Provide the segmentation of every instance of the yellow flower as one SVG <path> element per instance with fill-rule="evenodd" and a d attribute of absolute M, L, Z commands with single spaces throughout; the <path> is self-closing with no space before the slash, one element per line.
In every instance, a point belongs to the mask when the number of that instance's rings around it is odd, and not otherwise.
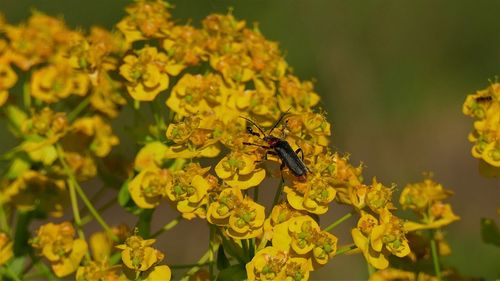
<path fill-rule="evenodd" d="M 171 279 L 171 269 L 166 265 L 159 265 L 161 266 L 156 266 L 141 280 L 148 281 L 155 281 L 159 280 L 170 281 Z"/>
<path fill-rule="evenodd" d="M 14 86 L 18 79 L 17 75 L 10 65 L 6 60 L 0 53 L 0 107 L 6 103 L 8 96 L 8 90 Z"/>
<path fill-rule="evenodd" d="M 173 24 L 170 20 L 170 14 L 167 9 L 170 5 L 168 3 L 158 0 L 148 1 L 150 0 L 140 0 L 128 6 L 126 10 L 129 15 L 123 19 L 117 24 L 117 28 L 123 33 L 128 43 L 149 38 L 155 38 L 164 37 Z"/>
<path fill-rule="evenodd" d="M 305 281 L 309 280 L 309 274 L 312 269 L 311 268 L 309 263 L 307 259 L 302 258 L 298 257 L 292 257 L 287 260 L 285 265 L 284 272 L 284 280 L 289 281 Z"/>
<path fill-rule="evenodd" d="M 226 104 L 229 89 L 226 88 L 220 76 L 215 74 L 201 75 L 194 75 L 187 73 L 180 78 L 180 79 L 174 87 L 166 102 L 166 105 L 182 117 L 189 116 L 195 114 L 202 114 L 206 112 L 217 112 L 218 107 Z"/>
<path fill-rule="evenodd" d="M 37 236 L 31 240 L 32 246 L 40 251 L 42 255 L 46 257 L 51 262 L 54 273 L 59 277 L 64 277 L 76 271 L 83 257 L 87 251 L 87 243 L 81 239 L 74 239 L 75 231 L 70 222 L 65 222 L 58 224 L 48 223 L 40 227 L 37 232 Z"/>
<path fill-rule="evenodd" d="M 248 281 L 263 280 L 269 281 L 274 280 L 285 280 L 285 273 L 284 269 L 288 259 L 287 253 L 283 251 L 273 247 L 267 247 L 257 252 L 250 262 L 246 264 L 246 269 Z"/>
<path fill-rule="evenodd" d="M 263 239 L 272 240 L 274 232 L 274 227 L 291 219 L 291 218 L 305 215 L 307 213 L 300 211 L 298 211 L 285 202 L 283 202 L 274 206 L 269 217 L 265 219 L 264 226 L 264 234 Z"/>
<path fill-rule="evenodd" d="M 481 159 L 490 166 L 498 168 L 500 164 L 500 133 L 500 83 L 493 83 L 486 89 L 478 91 L 471 95 L 467 96 L 463 106 L 463 113 L 475 118 L 474 127 L 474 131 L 469 134 L 469 140 L 474 143 L 474 145 L 471 152 L 473 157 Z M 487 168 L 483 168 L 484 170 L 488 170 Z"/>
<path fill-rule="evenodd" d="M 407 185 L 403 190 L 400 197 L 400 203 L 403 207 L 403 209 L 410 209 L 416 213 L 420 218 L 420 222 L 406 221 L 405 226 L 406 231 L 413 231 L 421 229 L 436 229 L 447 225 L 461 218 L 454 214 L 450 205 L 442 203 L 441 201 L 446 199 L 453 194 L 451 191 L 445 189 L 442 185 L 437 183 L 429 177 L 427 177 L 421 182 Z"/>
<path fill-rule="evenodd" d="M 111 151 L 112 147 L 119 144 L 119 140 L 117 136 L 113 134 L 111 125 L 107 123 L 98 115 L 95 115 L 91 117 L 83 117 L 76 120 L 71 127 L 71 134 L 69 135 L 63 140 L 64 148 L 70 151 L 80 152 L 89 149 L 98 157 L 102 158 L 108 155 Z"/>
<path fill-rule="evenodd" d="M 287 135 L 287 140 L 294 146 L 300 147 L 303 150 L 304 154 L 310 156 L 323 154 L 327 149 L 331 132 L 331 127 L 324 114 L 310 112 L 306 112 L 308 113 L 292 114 L 287 117 L 285 128 L 291 133 Z"/>
<path fill-rule="evenodd" d="M 421 182 L 406 185 L 403 190 L 400 196 L 400 203 L 403 209 L 410 209 L 414 211 L 418 214 L 424 213 L 430 205 L 438 201 L 446 199 L 452 195 L 453 193 L 445 188 L 440 184 L 436 182 L 430 177 L 427 177 Z"/>
<path fill-rule="evenodd" d="M 405 230 L 409 232 L 412 231 L 426 229 L 435 229 L 440 228 L 460 219 L 460 217 L 454 214 L 451 208 L 450 204 L 444 204 L 440 202 L 437 202 L 431 205 L 428 212 L 428 217 L 421 222 L 405 221 L 404 226 Z"/>
<path fill-rule="evenodd" d="M 121 94 L 119 90 L 122 88 L 122 84 L 117 81 L 113 80 L 107 72 L 102 71 L 97 74 L 95 80 L 95 85 L 91 88 L 90 101 L 92 107 L 101 112 L 112 118 L 116 117 L 118 115 L 120 108 L 126 104 L 126 100 Z"/>
<path fill-rule="evenodd" d="M 355 244 L 363 253 L 367 262 L 377 269 L 383 269 L 388 267 L 389 263 L 386 256 L 392 254 L 398 257 L 403 257 L 409 254 L 410 250 L 407 239 L 406 239 L 402 221 L 385 209 L 379 213 L 379 220 L 364 212 L 362 212 L 360 220 L 358 222 L 357 228 L 352 229 L 351 233 Z"/>
<path fill-rule="evenodd" d="M 218 198 L 214 202 L 209 205 L 207 212 L 207 220 L 212 224 L 224 226 L 229 223 L 229 218 L 234 210 L 238 207 L 243 200 L 243 196 L 240 189 L 232 187 L 234 188 L 227 188 L 223 190 L 218 194 Z"/>
<path fill-rule="evenodd" d="M 314 247 L 314 240 L 320 231 L 318 224 L 309 216 L 302 216 L 298 217 L 295 217 L 284 223 L 275 226 L 275 231 L 272 242 L 273 246 L 284 251 L 288 251 L 292 250 L 299 255 L 305 255 L 312 251 Z"/>
<path fill-rule="evenodd" d="M 73 94 L 81 96 L 85 96 L 88 92 L 89 86 L 89 80 L 87 75 L 72 68 L 67 61 L 61 60 L 47 66 L 34 71 L 31 81 L 31 90 L 30 92 L 33 97 L 47 103 L 53 103 L 66 98 L 70 95 Z"/>
<path fill-rule="evenodd" d="M 87 72 L 90 76 L 92 82 L 95 86 L 95 77 L 99 75 L 99 73 L 116 68 L 117 59 L 111 55 L 116 54 L 121 55 L 125 50 L 126 45 L 120 33 L 115 32 L 111 32 L 99 27 L 92 27 L 88 37 L 77 42 L 72 43 L 69 52 L 69 61 L 72 67 L 77 69 L 81 69 Z"/>
<path fill-rule="evenodd" d="M 34 161 L 43 163 L 46 165 L 50 165 L 56 160 L 57 156 L 55 148 L 53 145 L 55 143 L 67 133 L 69 127 L 67 118 L 65 113 L 59 112 L 55 112 L 49 108 L 46 107 L 38 112 L 33 113 L 32 117 L 21 122 L 21 130 L 25 135 L 25 140 L 21 145 L 23 149 L 30 157 Z"/>
<path fill-rule="evenodd" d="M 135 235 L 126 238 L 125 244 L 115 246 L 122 251 L 122 261 L 124 265 L 138 273 L 149 269 L 163 260 L 164 254 L 150 246 L 155 242 L 155 239 L 150 239 L 144 240 L 142 237 Z"/>
<path fill-rule="evenodd" d="M 128 91 L 132 98 L 138 101 L 151 101 L 162 91 L 168 89 L 169 79 L 167 73 L 173 75 L 177 75 L 179 71 L 173 71 L 169 68 L 166 67 L 168 63 L 168 59 L 165 54 L 160 52 L 154 47 L 145 47 L 139 50 L 134 54 L 127 55 L 124 59 L 124 64 L 121 65 L 119 71 L 122 76 L 127 80 L 126 86 Z"/>
<path fill-rule="evenodd" d="M 135 170 L 140 171 L 145 170 L 143 169 L 159 168 L 162 166 L 164 159 L 165 152 L 167 151 L 167 147 L 161 142 L 156 141 L 154 142 L 150 142 L 140 149 L 135 158 L 134 165 Z"/>
<path fill-rule="evenodd" d="M 132 198 L 138 207 L 145 209 L 149 209 L 157 207 L 161 198 L 167 194 L 167 190 L 171 189 L 173 185 L 173 176 L 167 169 L 150 168 L 148 169 L 144 169 L 129 182 L 128 187 L 129 192 Z"/>
<path fill-rule="evenodd" d="M 175 205 L 177 210 L 181 213 L 184 218 L 189 219 L 196 217 L 206 218 L 206 209 L 202 207 L 207 203 L 208 199 L 207 197 L 208 191 L 211 187 L 209 182 L 203 175 L 207 173 L 210 168 L 211 167 L 203 168 L 198 164 L 192 163 L 185 166 L 183 170 L 177 171 L 174 172 L 174 180 L 172 184 L 167 187 L 166 194 L 167 198 Z"/>
<path fill-rule="evenodd" d="M 307 177 L 305 182 L 295 180 L 292 187 L 285 186 L 284 191 L 287 195 L 287 200 L 291 206 L 297 210 L 304 210 L 311 213 L 318 214 L 325 214 L 328 210 L 328 204 L 333 201 L 336 195 L 336 191 L 333 187 L 333 178 L 324 177 L 316 174 L 312 174 Z"/>
<path fill-rule="evenodd" d="M 279 92 L 281 93 L 278 97 L 278 103 L 282 111 L 285 111 L 291 107 L 295 108 L 298 112 L 307 112 L 318 103 L 320 99 L 318 94 L 314 92 L 313 83 L 309 81 L 302 82 L 296 77 L 292 75 L 286 75 L 288 76 L 281 77 L 279 83 Z"/>
<path fill-rule="evenodd" d="M 8 261 L 13 257 L 13 243 L 6 233 L 0 232 L 0 266 L 4 264 Z"/>
<path fill-rule="evenodd" d="M 21 176 L 17 178 L 4 189 L 2 191 L 0 197 L 0 203 L 2 204 L 10 202 L 12 204 L 22 211 L 40 210 L 45 212 L 54 217 L 61 217 L 63 214 L 64 208 L 68 199 L 68 194 L 63 180 L 54 179 L 37 171 L 27 170 Z"/>
<path fill-rule="evenodd" d="M 110 266 L 107 262 L 101 261 L 103 262 L 89 261 L 85 266 L 81 266 L 77 268 L 75 279 L 77 281 L 94 281 L 98 280 L 107 281 L 126 281 L 128 280 L 125 275 L 119 273 L 119 268 L 115 266 Z"/>
<path fill-rule="evenodd" d="M 168 147 L 165 153 L 165 158 L 185 158 L 206 157 L 210 158 L 215 157 L 219 154 L 221 150 L 217 144 L 218 140 L 214 138 L 212 129 L 210 129 L 210 120 L 203 120 L 197 116 L 195 117 L 189 117 L 178 123 L 170 123 L 166 132 L 166 137 L 170 140 L 174 142 L 174 144 Z"/>
<path fill-rule="evenodd" d="M 368 190 L 365 201 L 368 207 L 373 211 L 377 213 L 384 209 L 395 209 L 391 202 L 392 194 L 394 187 L 390 188 L 386 187 L 377 181 L 374 177 L 372 184 Z"/>
<path fill-rule="evenodd" d="M 251 199 L 249 197 L 245 197 L 240 203 L 239 205 L 235 207 L 232 213 L 229 218 L 229 226 L 226 231 L 227 235 L 233 238 L 238 239 L 247 239 L 256 237 L 260 235 L 263 231 L 262 227 L 264 222 L 265 216 L 265 207 L 255 202 Z"/>
<path fill-rule="evenodd" d="M 224 180 L 229 186 L 241 189 L 247 189 L 259 185 L 264 180 L 266 173 L 263 168 L 256 168 L 255 163 L 258 160 L 255 156 L 237 152 L 233 152 L 221 159 L 214 169 L 218 177 Z"/>
<path fill-rule="evenodd" d="M 196 65 L 203 59 L 206 54 L 206 52 L 203 47 L 207 35 L 200 30 L 188 25 L 175 25 L 169 31 L 168 38 L 164 39 L 162 44 L 170 59 L 182 65 Z"/>
<path fill-rule="evenodd" d="M 18 26 L 5 25 L 5 31 L 6 35 L 10 41 L 10 47 L 13 52 L 9 55 L 11 61 L 24 71 L 26 71 L 35 65 L 45 61 L 69 45 L 68 43 L 76 38 L 81 37 L 79 33 L 67 29 L 63 21 L 53 17 L 48 16 L 40 12 L 35 11 L 27 23 L 23 23 Z"/>
<path fill-rule="evenodd" d="M 314 257 L 315 262 L 321 265 L 325 265 L 329 259 L 333 258 L 337 250 L 337 244 L 338 238 L 332 234 L 325 231 L 321 231 L 323 232 L 319 232 L 314 241 L 314 247 L 312 252 Z"/>
<path fill-rule="evenodd" d="M 107 233 L 103 232 L 95 232 L 90 236 L 89 241 L 90 247 L 92 251 L 92 256 L 95 261 L 105 261 L 110 258 L 110 254 L 112 249 L 113 243 L 110 237 Z"/>

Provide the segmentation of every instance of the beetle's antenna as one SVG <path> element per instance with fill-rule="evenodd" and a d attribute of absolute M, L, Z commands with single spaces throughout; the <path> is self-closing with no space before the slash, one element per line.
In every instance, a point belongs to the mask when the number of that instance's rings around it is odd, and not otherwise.
<path fill-rule="evenodd" d="M 282 114 L 281 116 L 273 126 L 270 130 L 268 134 L 269 136 L 271 133 L 277 126 L 288 113 L 291 109 L 291 106 L 287 111 Z"/>
<path fill-rule="evenodd" d="M 242 118 L 246 120 L 255 126 L 263 135 L 264 136 L 266 136 L 265 132 L 253 121 L 251 119 L 241 116 L 238 117 Z"/>

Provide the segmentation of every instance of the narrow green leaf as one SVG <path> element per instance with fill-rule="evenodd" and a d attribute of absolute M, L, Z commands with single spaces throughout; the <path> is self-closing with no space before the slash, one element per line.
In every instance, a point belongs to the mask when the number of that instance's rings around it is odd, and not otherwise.
<path fill-rule="evenodd" d="M 230 266 L 230 262 L 229 261 L 225 254 L 224 250 L 223 245 L 220 245 L 218 249 L 217 256 L 217 268 L 220 272 L 221 271 L 229 267 Z"/>
<path fill-rule="evenodd" d="M 242 281 L 247 280 L 246 270 L 244 266 L 242 265 L 238 264 L 229 267 L 219 272 L 219 273 L 216 280 L 219 281 Z"/>
<path fill-rule="evenodd" d="M 128 189 L 129 180 L 126 180 L 121 187 L 119 192 L 118 195 L 118 202 L 120 206 L 125 207 L 129 201 L 130 199 L 130 195 Z"/>
<path fill-rule="evenodd" d="M 498 247 L 500 247 L 500 230 L 496 224 L 492 219 L 486 218 L 482 218 L 481 221 L 481 233 L 482 239 L 485 243 L 494 245 Z"/>

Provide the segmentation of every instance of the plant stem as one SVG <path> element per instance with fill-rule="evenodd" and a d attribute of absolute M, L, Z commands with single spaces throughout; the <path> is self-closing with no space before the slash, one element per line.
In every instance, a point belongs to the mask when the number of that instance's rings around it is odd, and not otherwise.
<path fill-rule="evenodd" d="M 214 246 L 215 248 L 214 241 L 215 231 L 214 226 L 213 226 L 209 224 L 209 249 L 210 253 L 209 262 L 209 272 L 210 280 L 214 280 L 214 263 L 215 251 Z"/>
<path fill-rule="evenodd" d="M 255 202 L 258 202 L 259 194 L 259 186 L 258 186 L 254 188 L 254 192 L 253 197 L 255 198 L 253 198 Z"/>
<path fill-rule="evenodd" d="M 82 228 L 82 224 L 79 211 L 78 203 L 77 199 L 74 185 L 72 181 L 68 180 L 69 189 L 71 205 L 72 205 L 72 209 L 75 223 L 77 227 L 77 231 L 79 238 L 85 241 L 85 235 Z M 86 254 L 86 258 L 89 260 L 91 258 L 87 250 Z"/>
<path fill-rule="evenodd" d="M 183 278 L 182 277 L 181 281 L 185 281 L 189 280 L 189 277 L 195 273 L 203 266 L 205 266 L 205 264 L 210 257 L 210 250 L 208 250 L 189 271 L 187 271 Z"/>
<path fill-rule="evenodd" d="M 371 277 L 375 272 L 375 270 L 373 266 L 367 261 L 367 268 L 369 277 Z"/>
<path fill-rule="evenodd" d="M 76 119 L 81 112 L 90 104 L 90 95 L 89 95 L 76 106 L 67 116 L 68 121 L 71 122 Z"/>
<path fill-rule="evenodd" d="M 169 222 L 165 225 L 159 230 L 154 233 L 149 237 L 154 238 L 158 236 L 164 232 L 169 230 L 176 226 L 180 221 L 182 218 L 181 214 L 180 216 L 179 216 L 175 219 Z"/>
<path fill-rule="evenodd" d="M 337 226 L 351 217 L 357 212 L 354 211 L 352 211 L 348 213 L 334 222 L 324 229 L 324 231 L 328 232 L 330 231 Z"/>
<path fill-rule="evenodd" d="M 431 240 L 430 238 L 431 249 L 433 262 L 435 274 L 436 274 L 436 278 L 440 281 L 442 280 L 441 275 L 439 260 L 439 256 L 437 251 L 436 242 L 433 235 L 434 233 L 435 232 L 431 232 Z"/>
<path fill-rule="evenodd" d="M 175 265 L 170 265 L 168 266 L 172 269 L 182 269 L 194 267 L 199 267 L 210 266 L 213 262 L 208 261 L 210 262 L 200 263 L 202 264 L 197 263 L 193 264 Z"/>
<path fill-rule="evenodd" d="M 112 207 L 116 202 L 116 198 L 112 198 L 102 206 L 96 210 L 100 213 L 101 213 L 106 210 L 110 207 Z M 82 226 L 86 224 L 92 220 L 92 215 L 87 215 L 81 219 L 81 222 Z M 92 199 L 91 201 L 93 201 Z"/>
<path fill-rule="evenodd" d="M 358 247 L 354 244 L 351 244 L 344 246 L 337 250 L 335 254 L 335 256 L 341 255 L 352 250 L 356 249 Z"/>
<path fill-rule="evenodd" d="M 10 234 L 10 230 L 9 223 L 8 223 L 5 211 L 4 206 L 3 204 L 0 204 L 0 230 L 1 230 Z"/>
<path fill-rule="evenodd" d="M 118 239 L 111 231 L 109 227 L 99 214 L 87 197 L 81 187 L 78 183 L 73 173 L 70 168 L 67 164 L 64 158 L 64 154 L 62 149 L 60 145 L 56 143 L 56 148 L 59 159 L 62 165 L 64 170 L 76 191 L 90 212 L 94 217 L 97 221 L 110 236 L 114 241 L 118 241 Z M 71 184 L 70 187 L 71 189 Z"/>

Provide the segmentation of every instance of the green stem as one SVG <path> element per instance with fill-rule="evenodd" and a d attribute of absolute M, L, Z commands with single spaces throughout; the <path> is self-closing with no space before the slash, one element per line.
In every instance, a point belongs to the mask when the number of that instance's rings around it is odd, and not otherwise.
<path fill-rule="evenodd" d="M 141 237 L 148 238 L 150 235 L 151 222 L 153 214 L 155 209 L 144 209 L 139 215 L 139 219 L 136 226 L 138 230 L 138 233 Z"/>
<path fill-rule="evenodd" d="M 149 237 L 154 238 L 158 236 L 164 232 L 169 230 L 176 226 L 181 220 L 182 218 L 182 216 L 178 216 L 177 218 L 171 221 L 165 225 L 159 230 L 154 233 Z"/>
<path fill-rule="evenodd" d="M 194 267 L 199 267 L 210 266 L 214 263 L 209 261 L 208 262 L 202 263 L 189 264 L 179 265 L 170 265 L 168 266 L 172 269 L 182 269 Z"/>
<path fill-rule="evenodd" d="M 76 191 L 80 197 L 80 198 L 97 221 L 102 227 L 110 236 L 114 241 L 118 241 L 118 238 L 114 235 L 109 227 L 99 214 L 87 197 L 79 184 L 70 168 L 66 162 L 64 158 L 64 154 L 61 147 L 58 143 L 56 146 L 58 157 L 62 165 L 64 170 Z"/>
<path fill-rule="evenodd" d="M 71 205 L 72 205 L 72 209 L 75 223 L 77 227 L 77 231 L 79 238 L 85 241 L 85 235 L 82 228 L 82 224 L 78 205 L 74 184 L 72 181 L 68 180 L 69 189 Z M 87 250 L 86 257 L 89 261 L 90 260 L 90 256 Z"/>
<path fill-rule="evenodd" d="M 96 210 L 100 213 L 101 213 L 106 210 L 110 207 L 114 206 L 116 202 L 116 198 L 112 198 L 102 206 Z M 81 222 L 82 226 L 86 224 L 92 220 L 92 215 L 87 215 L 81 219 Z M 92 199 L 91 201 L 93 201 Z"/>
<path fill-rule="evenodd" d="M 10 229 L 9 224 L 7 220 L 7 217 L 5 211 L 4 206 L 1 202 L 0 204 L 0 230 L 10 234 Z"/>
<path fill-rule="evenodd" d="M 74 108 L 74 110 L 69 113 L 67 117 L 69 122 L 71 122 L 76 119 L 81 112 L 90 104 L 90 95 L 89 95 L 77 105 L 78 106 Z"/>
<path fill-rule="evenodd" d="M 337 220 L 324 229 L 324 231 L 328 232 L 330 231 L 337 226 L 351 217 L 357 212 L 354 211 L 352 211 Z"/>
<path fill-rule="evenodd" d="M 375 268 L 367 261 L 367 268 L 369 277 L 371 277 L 375 272 Z"/>
<path fill-rule="evenodd" d="M 213 226 L 209 224 L 209 232 L 210 230 L 209 237 L 209 249 L 210 253 L 209 262 L 209 272 L 210 280 L 214 280 L 214 263 L 215 251 L 214 246 L 215 248 L 214 241 L 215 231 L 214 226 Z"/>
<path fill-rule="evenodd" d="M 335 256 L 341 255 L 352 250 L 356 249 L 358 247 L 354 244 L 351 244 L 344 246 L 340 248 L 336 251 Z"/>
<path fill-rule="evenodd" d="M 187 271 L 183 278 L 182 277 L 181 281 L 185 281 L 189 280 L 189 277 L 198 271 L 201 267 L 205 265 L 205 263 L 209 260 L 210 256 L 210 250 L 208 250 L 189 271 Z"/>
<path fill-rule="evenodd" d="M 23 101 L 24 107 L 27 112 L 29 112 L 31 105 L 31 97 L 30 84 L 26 82 L 26 83 L 23 84 Z"/>
<path fill-rule="evenodd" d="M 430 241 L 431 247 L 432 256 L 435 274 L 436 274 L 436 278 L 440 281 L 442 280 L 441 275 L 439 260 L 439 256 L 437 250 L 436 242 L 433 236 L 434 233 L 432 232 L 431 234 L 432 236 Z"/>

